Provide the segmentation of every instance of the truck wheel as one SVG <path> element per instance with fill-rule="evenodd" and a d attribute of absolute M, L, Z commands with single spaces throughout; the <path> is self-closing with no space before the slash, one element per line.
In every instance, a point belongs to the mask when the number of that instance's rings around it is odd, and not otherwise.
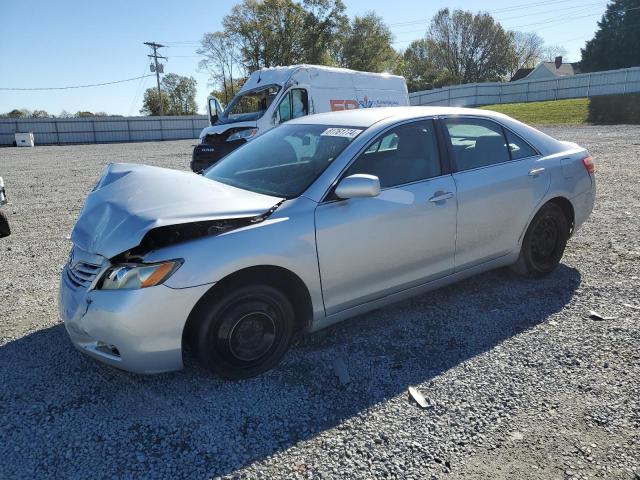
<path fill-rule="evenodd" d="M 6 237 L 10 235 L 11 232 L 8 220 L 4 212 L 0 211 L 0 238 Z"/>
<path fill-rule="evenodd" d="M 556 268 L 562 257 L 569 235 L 569 223 L 562 209 L 554 203 L 547 203 L 537 212 L 528 228 L 523 241 L 518 261 L 512 266 L 512 270 L 521 275 L 533 277 L 541 277 L 549 274 Z"/>
<path fill-rule="evenodd" d="M 198 307 L 196 322 L 195 349 L 199 359 L 204 367 L 223 378 L 236 380 L 253 377 L 270 369 L 277 364 L 286 352 L 291 342 L 294 329 L 294 310 L 288 298 L 278 290 L 268 285 L 249 285 L 232 291 L 220 298 L 202 302 Z"/>

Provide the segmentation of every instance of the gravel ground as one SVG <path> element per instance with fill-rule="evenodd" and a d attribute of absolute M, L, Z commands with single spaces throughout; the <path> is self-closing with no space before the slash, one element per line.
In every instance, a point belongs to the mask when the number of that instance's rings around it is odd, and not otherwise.
<path fill-rule="evenodd" d="M 11 203 L 4 207 L 15 233 L 0 244 L 0 478 L 207 478 L 219 476 L 255 478 L 460 478 L 471 479 L 640 478 L 640 238 L 640 127 L 545 127 L 551 135 L 583 144 L 592 151 L 598 166 L 598 199 L 592 217 L 570 242 L 562 264 L 551 277 L 541 280 L 524 280 L 500 269 L 342 323 L 306 339 L 294 346 L 278 368 L 256 379 L 236 383 L 217 380 L 192 363 L 182 372 L 142 377 L 105 367 L 73 349 L 58 318 L 55 301 L 59 271 L 70 249 L 67 237 L 87 193 L 108 161 L 140 162 L 182 169 L 188 168 L 191 141 L 134 144 L 38 147 L 34 149 L 0 149 L 0 174 L 5 178 Z M 429 401 L 424 410 L 408 401 L 407 385 L 416 385 Z M 341 385 L 331 366 L 337 357 L 345 364 L 352 382 Z M 597 321 L 587 318 L 591 308 L 616 319 Z"/>

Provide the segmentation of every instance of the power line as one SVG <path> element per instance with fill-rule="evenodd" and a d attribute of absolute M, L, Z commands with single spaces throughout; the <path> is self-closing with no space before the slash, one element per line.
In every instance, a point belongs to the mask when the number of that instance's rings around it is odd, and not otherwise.
<path fill-rule="evenodd" d="M 138 80 L 142 78 L 151 76 L 153 75 L 143 75 L 143 76 L 114 81 L 95 84 L 80 85 L 60 87 L 40 87 L 24 88 L 4 87 L 0 87 L 0 90 L 5 91 L 31 91 L 54 90 L 62 90 L 93 87 L 109 85 L 121 83 Z"/>
<path fill-rule="evenodd" d="M 600 6 L 601 2 L 582 5 L 555 9 L 556 12 L 565 11 L 562 17 L 554 16 L 554 20 L 564 21 L 564 16 L 569 16 L 573 17 L 573 15 L 595 9 L 595 5 Z M 509 20 L 518 19 L 523 18 L 520 14 L 519 16 L 515 16 L 500 18 L 498 15 L 495 19 L 499 24 Z M 425 28 L 417 30 L 408 30 L 394 33 L 398 35 L 413 33 L 424 32 Z M 548 10 L 543 12 L 528 13 L 527 17 L 549 14 Z M 547 20 L 539 23 L 541 24 L 548 23 Z M 593 15 L 599 15 L 600 10 Z M 532 23 L 531 25 L 536 25 L 536 23 Z M 423 22 L 427 24 L 431 22 Z"/>
<path fill-rule="evenodd" d="M 146 83 L 145 78 L 147 77 L 143 77 L 139 81 L 132 101 L 129 108 L 128 112 L 129 116 L 131 115 L 139 94 L 142 91 L 144 83 Z M 144 75 L 145 72 L 148 67 L 148 62 L 145 60 L 142 74 Z"/>
<path fill-rule="evenodd" d="M 539 6 L 552 6 L 552 4 L 565 3 L 574 0 L 548 0 L 543 2 L 521 4 L 503 8 L 491 10 L 481 10 L 479 11 L 492 14 L 509 12 L 524 9 L 528 9 Z M 413 25 L 423 23 L 428 23 L 432 20 L 421 19 L 423 20 L 415 20 L 395 23 L 387 25 L 390 27 L 396 26 L 400 26 Z"/>

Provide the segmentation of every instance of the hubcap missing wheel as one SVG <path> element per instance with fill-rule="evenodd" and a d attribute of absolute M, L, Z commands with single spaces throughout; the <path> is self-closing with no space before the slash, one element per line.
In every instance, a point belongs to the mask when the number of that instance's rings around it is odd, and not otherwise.
<path fill-rule="evenodd" d="M 247 362 L 254 361 L 265 355 L 270 350 L 274 343 L 276 335 L 276 329 L 274 320 L 271 315 L 265 312 L 253 312 L 243 316 L 237 320 L 228 335 L 228 345 L 230 353 L 239 360 Z"/>

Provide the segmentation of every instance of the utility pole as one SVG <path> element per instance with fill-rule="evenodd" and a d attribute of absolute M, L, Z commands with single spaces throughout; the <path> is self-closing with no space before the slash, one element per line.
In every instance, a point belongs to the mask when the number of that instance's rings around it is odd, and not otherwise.
<path fill-rule="evenodd" d="M 155 63 L 155 70 L 157 82 L 158 97 L 160 105 L 160 115 L 163 116 L 164 114 L 163 104 L 161 91 L 160 86 L 160 71 L 158 67 L 158 58 L 168 60 L 166 57 L 157 54 L 157 49 L 166 47 L 162 45 L 154 42 L 144 42 L 145 45 L 147 45 L 153 49 L 153 54 L 147 56 L 150 58 L 153 58 Z"/>

